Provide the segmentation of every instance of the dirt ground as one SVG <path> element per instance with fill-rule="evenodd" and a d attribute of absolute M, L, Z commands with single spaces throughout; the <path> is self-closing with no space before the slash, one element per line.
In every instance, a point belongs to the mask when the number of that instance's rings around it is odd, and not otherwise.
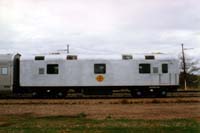
<path fill-rule="evenodd" d="M 157 101 L 147 99 L 135 101 L 133 100 L 111 100 L 109 99 L 99 100 L 92 99 L 94 100 L 68 100 L 70 99 L 64 100 L 0 100 L 0 117 L 6 115 L 18 115 L 29 114 L 39 116 L 75 116 L 79 114 L 85 114 L 87 118 L 103 119 L 108 118 L 116 118 L 139 119 L 163 119 L 186 118 L 194 118 L 200 121 L 200 98 L 196 98 L 191 101 L 191 99 L 186 102 L 178 102 L 180 99 L 173 103 L 174 99 L 170 100 L 173 102 L 162 100 L 166 102 L 159 102 L 159 98 Z"/>

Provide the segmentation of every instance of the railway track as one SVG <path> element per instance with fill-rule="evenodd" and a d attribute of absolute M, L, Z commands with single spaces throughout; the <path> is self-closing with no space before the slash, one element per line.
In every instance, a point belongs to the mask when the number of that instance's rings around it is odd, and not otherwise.
<path fill-rule="evenodd" d="M 179 98 L 175 97 L 173 98 L 123 98 L 125 99 L 117 98 L 111 98 L 109 99 L 105 98 L 99 99 L 1 99 L 0 102 L 0 106 L 3 105 L 95 105 L 108 104 L 112 105 L 119 104 L 163 104 L 180 103 L 184 103 L 182 104 L 189 103 L 197 103 L 199 106 L 200 101 L 200 97 L 185 97 Z"/>
<path fill-rule="evenodd" d="M 131 96 L 130 93 L 129 93 L 125 91 L 126 92 L 120 93 L 122 92 L 113 93 L 113 95 L 86 95 L 70 93 L 64 98 L 62 99 L 118 99 L 133 98 L 133 99 L 135 98 Z M 168 92 L 167 96 L 163 98 L 177 98 L 194 97 L 200 97 L 200 91 L 176 91 L 174 92 Z M 19 95 L 12 95 L 4 96 L 0 96 L 0 99 L 33 99 L 30 94 L 21 94 Z M 57 99 L 53 97 L 45 96 L 47 97 L 42 97 L 42 99 Z M 138 97 L 141 98 L 155 98 L 157 97 L 150 96 L 147 96 L 143 97 Z M 35 99 L 41 99 L 41 97 L 37 98 Z"/>
<path fill-rule="evenodd" d="M 200 91 L 178 91 L 174 92 L 169 92 L 167 96 L 168 97 L 200 97 Z"/>
<path fill-rule="evenodd" d="M 178 91 L 176 92 L 172 92 L 168 93 L 167 97 L 163 98 L 146 97 L 140 98 L 134 98 L 128 93 L 115 93 L 111 96 L 86 96 L 82 95 L 82 96 L 73 94 L 69 94 L 66 98 L 62 99 L 58 99 L 52 98 L 47 97 L 34 99 L 32 98 L 28 95 L 21 95 L 6 97 L 1 97 L 0 100 L 0 105 L 58 105 L 78 105 L 82 104 L 86 105 L 101 104 L 149 104 L 176 103 L 200 103 L 200 91 Z"/>

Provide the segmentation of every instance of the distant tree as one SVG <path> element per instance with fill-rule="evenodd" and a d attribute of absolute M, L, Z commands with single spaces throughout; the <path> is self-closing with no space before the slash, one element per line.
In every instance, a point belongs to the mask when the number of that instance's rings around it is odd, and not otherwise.
<path fill-rule="evenodd" d="M 183 89 L 185 84 L 184 78 L 186 78 L 187 87 L 195 88 L 199 87 L 200 83 L 200 67 L 198 66 L 200 62 L 197 60 L 195 60 L 188 56 L 185 56 L 185 68 L 184 65 L 183 56 L 181 55 L 180 57 L 181 63 L 180 67 L 181 66 L 180 80 L 180 84 Z M 185 70 L 185 75 L 184 72 L 184 68 Z"/>
<path fill-rule="evenodd" d="M 200 81 L 200 75 L 198 75 L 198 82 L 199 80 Z M 200 82 L 199 82 L 198 86 L 199 88 L 200 86 Z"/>

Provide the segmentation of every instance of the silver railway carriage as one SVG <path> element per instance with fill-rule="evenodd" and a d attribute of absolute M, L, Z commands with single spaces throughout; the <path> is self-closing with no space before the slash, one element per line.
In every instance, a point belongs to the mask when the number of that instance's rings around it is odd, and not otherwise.
<path fill-rule="evenodd" d="M 19 73 L 18 69 L 19 60 L 20 55 L 18 54 L 0 54 L 0 94 L 8 93 L 12 92 L 16 91 L 15 90 L 14 86 L 18 86 L 15 84 L 18 83 L 19 78 L 17 77 L 19 77 Z"/>
<path fill-rule="evenodd" d="M 62 97 L 66 96 L 69 89 L 73 89 L 75 92 L 87 94 L 104 95 L 112 94 L 112 90 L 124 89 L 128 89 L 133 96 L 142 96 L 148 94 L 155 94 L 159 96 L 165 96 L 167 92 L 176 90 L 179 84 L 179 71 L 178 60 L 162 55 L 118 55 L 110 57 L 98 55 L 49 55 L 23 56 L 18 55 L 1 55 L 0 60 L 1 73 L 0 88 L 1 91 L 6 90 L 13 91 L 16 93 L 32 93 L 33 96 L 40 95 L 47 93 Z M 8 62 L 4 63 L 5 57 Z"/>

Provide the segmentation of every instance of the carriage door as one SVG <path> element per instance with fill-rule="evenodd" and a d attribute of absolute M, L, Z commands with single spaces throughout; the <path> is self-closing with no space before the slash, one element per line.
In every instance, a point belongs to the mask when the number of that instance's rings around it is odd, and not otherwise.
<path fill-rule="evenodd" d="M 169 85 L 170 84 L 171 76 L 168 71 L 168 64 L 166 63 L 164 64 L 162 64 L 161 67 L 161 74 L 159 76 L 159 81 L 161 85 Z"/>

